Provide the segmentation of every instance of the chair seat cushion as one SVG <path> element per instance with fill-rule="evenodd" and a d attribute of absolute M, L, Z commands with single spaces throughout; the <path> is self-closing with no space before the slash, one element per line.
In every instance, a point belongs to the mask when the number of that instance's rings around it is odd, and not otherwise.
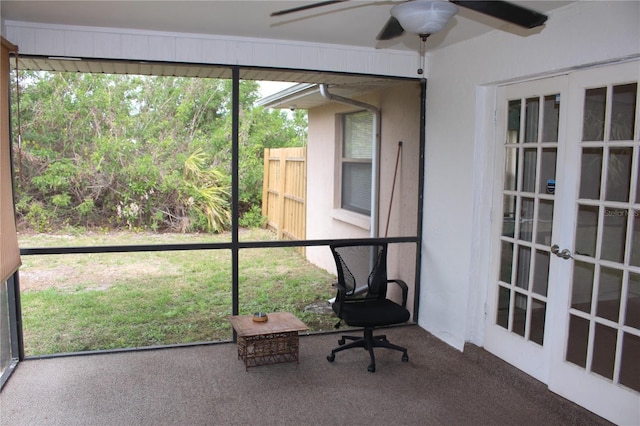
<path fill-rule="evenodd" d="M 341 314 L 338 312 L 339 308 L 339 303 L 333 303 L 332 307 L 336 314 L 350 326 L 359 327 L 370 327 L 390 325 L 403 323 L 409 320 L 410 316 L 410 312 L 406 309 L 392 301 L 387 299 L 360 299 L 362 300 L 345 301 L 343 305 Z"/>

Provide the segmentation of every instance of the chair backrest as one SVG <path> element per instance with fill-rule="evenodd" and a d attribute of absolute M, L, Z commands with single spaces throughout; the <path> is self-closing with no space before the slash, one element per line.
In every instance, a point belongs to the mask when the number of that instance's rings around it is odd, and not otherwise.
<path fill-rule="evenodd" d="M 336 263 L 339 286 L 343 288 L 347 296 L 353 296 L 366 291 L 368 297 L 374 297 L 385 298 L 387 289 L 387 268 L 386 264 L 387 252 L 387 243 L 343 243 L 330 246 Z"/>

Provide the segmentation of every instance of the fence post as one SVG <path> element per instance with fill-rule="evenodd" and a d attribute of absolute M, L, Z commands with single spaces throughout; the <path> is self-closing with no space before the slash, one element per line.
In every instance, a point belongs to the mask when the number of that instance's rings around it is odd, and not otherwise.
<path fill-rule="evenodd" d="M 277 209 L 278 213 L 278 226 L 277 237 L 281 240 L 284 234 L 285 222 L 285 202 L 286 198 L 285 194 L 286 186 L 286 165 L 288 154 L 288 150 L 284 149 L 279 149 L 279 178 L 277 191 L 278 193 Z"/>
<path fill-rule="evenodd" d="M 262 214 L 268 217 L 268 206 L 269 188 L 269 184 L 271 171 L 269 165 L 270 157 L 270 153 L 271 149 L 268 148 L 264 150 L 263 186 L 262 205 Z"/>

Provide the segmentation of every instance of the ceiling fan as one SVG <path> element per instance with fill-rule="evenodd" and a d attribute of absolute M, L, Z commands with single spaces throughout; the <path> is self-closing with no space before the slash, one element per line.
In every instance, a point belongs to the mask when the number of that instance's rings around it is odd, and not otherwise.
<path fill-rule="evenodd" d="M 472 0 L 468 1 L 448 0 L 408 0 L 399 2 L 391 8 L 391 15 L 377 36 L 377 40 L 389 40 L 400 36 L 405 32 L 417 34 L 425 41 L 428 36 L 441 30 L 459 9 L 455 5 L 482 13 L 514 24 L 527 29 L 531 29 L 542 25 L 547 21 L 547 16 L 538 12 L 507 1 L 488 1 Z M 350 0 L 325 0 L 271 13 L 272 17 L 279 16 L 338 3 L 346 2 Z"/>

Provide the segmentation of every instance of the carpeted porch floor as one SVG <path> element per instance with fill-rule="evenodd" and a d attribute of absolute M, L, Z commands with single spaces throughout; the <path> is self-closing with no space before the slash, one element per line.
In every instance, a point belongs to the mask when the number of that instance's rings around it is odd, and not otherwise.
<path fill-rule="evenodd" d="M 570 402 L 548 391 L 544 385 L 479 348 L 468 344 L 463 354 L 435 338 L 418 326 L 406 326 L 384 330 L 390 341 L 408 347 L 410 361 L 403 364 L 400 353 L 383 349 L 376 351 L 377 372 L 367 372 L 368 354 L 360 349 L 337 353 L 335 363 L 329 363 L 325 357 L 337 343 L 338 335 L 313 335 L 300 337 L 300 362 L 257 367 L 246 371 L 242 362 L 237 359 L 236 345 L 231 343 L 190 347 L 30 360 L 21 363 L 0 394 L 0 425 L 7 425 L 394 425 L 599 425 L 607 422 Z"/>

